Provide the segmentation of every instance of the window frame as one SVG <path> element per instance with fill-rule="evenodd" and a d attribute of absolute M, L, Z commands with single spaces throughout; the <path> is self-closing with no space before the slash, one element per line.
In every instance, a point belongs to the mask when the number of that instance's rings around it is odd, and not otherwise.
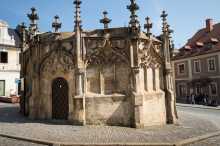
<path fill-rule="evenodd" d="M 209 94 L 212 96 L 217 96 L 218 94 L 218 86 L 217 82 L 211 82 L 209 85 Z M 216 89 L 216 94 L 213 94 L 212 92 L 211 85 L 214 85 Z"/>
<path fill-rule="evenodd" d="M 216 72 L 216 59 L 213 57 L 207 59 L 208 72 Z M 210 70 L 210 64 L 209 63 L 212 59 L 214 62 L 214 70 Z"/>
<path fill-rule="evenodd" d="M 194 68 L 194 73 L 201 73 L 201 61 L 199 60 L 194 60 L 193 63 L 193 67 L 194 65 L 193 70 Z M 197 62 L 199 66 L 197 67 L 199 67 L 199 71 L 196 70 L 196 64 Z"/>
<path fill-rule="evenodd" d="M 2 64 L 8 64 L 9 61 L 8 56 L 8 52 L 6 51 L 0 51 L 0 62 Z M 1 54 L 3 53 L 7 54 L 7 57 L 5 62 L 3 62 L 1 57 L 3 56 Z"/>
<path fill-rule="evenodd" d="M 178 75 L 184 75 L 186 72 L 186 67 L 185 63 L 180 63 L 176 66 L 178 66 Z M 184 70 L 182 74 L 180 71 L 180 66 L 183 65 L 184 66 Z"/>
<path fill-rule="evenodd" d="M 179 83 L 178 86 L 178 92 L 180 97 L 187 96 L 188 92 L 187 91 L 187 84 L 185 83 Z M 185 90 L 183 94 L 181 96 L 181 87 L 180 89 L 181 86 L 185 88 Z"/>
<path fill-rule="evenodd" d="M 6 88 L 6 81 L 4 80 L 0 80 L 0 82 L 3 82 L 4 87 L 3 91 L 3 95 L 0 95 L 1 96 L 5 96 L 6 90 L 5 92 Z"/>

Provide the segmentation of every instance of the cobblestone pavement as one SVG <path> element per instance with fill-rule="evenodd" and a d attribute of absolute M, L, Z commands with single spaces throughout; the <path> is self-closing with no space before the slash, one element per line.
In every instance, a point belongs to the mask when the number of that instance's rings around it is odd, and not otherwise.
<path fill-rule="evenodd" d="M 211 132 L 217 131 L 219 129 L 209 121 L 183 111 L 179 112 L 180 121 L 178 125 L 171 125 L 160 127 L 153 127 L 142 129 L 137 129 L 122 127 L 96 126 L 81 126 L 65 125 L 48 122 L 48 123 L 43 122 L 39 121 L 32 121 L 25 118 L 21 116 L 18 112 L 18 105 L 13 105 L 0 103 L 0 133 L 12 135 L 22 137 L 32 138 L 45 140 L 61 142 L 78 143 L 135 143 L 158 142 L 175 142 L 184 139 L 202 135 Z M 0 141 L 1 144 L 1 138 Z"/>
<path fill-rule="evenodd" d="M 190 146 L 220 146 L 220 136 L 218 137 L 214 137 L 203 141 L 199 142 L 189 145 Z"/>
<path fill-rule="evenodd" d="M 13 139 L 0 137 L 0 146 L 45 146 L 47 145 L 36 144 L 28 142 L 16 140 Z"/>

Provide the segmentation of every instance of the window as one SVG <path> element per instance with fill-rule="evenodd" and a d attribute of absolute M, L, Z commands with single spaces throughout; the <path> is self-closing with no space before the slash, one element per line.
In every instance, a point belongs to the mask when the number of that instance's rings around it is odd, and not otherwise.
<path fill-rule="evenodd" d="M 196 73 L 200 73 L 201 71 L 201 65 L 199 60 L 195 61 L 194 62 L 194 72 Z"/>
<path fill-rule="evenodd" d="M 0 52 L 0 63 L 8 63 L 8 53 L 6 52 Z"/>
<path fill-rule="evenodd" d="M 178 73 L 180 74 L 184 74 L 185 72 L 185 64 L 179 64 L 178 67 Z"/>
<path fill-rule="evenodd" d="M 216 69 L 215 58 L 210 58 L 212 59 L 208 59 L 208 71 L 215 71 Z"/>
<path fill-rule="evenodd" d="M 5 96 L 5 81 L 4 80 L 0 80 L 0 96 Z"/>
<path fill-rule="evenodd" d="M 196 93 L 198 95 L 202 93 L 202 89 L 201 85 L 197 83 L 195 87 Z"/>
<path fill-rule="evenodd" d="M 217 83 L 214 82 L 210 84 L 209 87 L 209 91 L 211 96 L 216 96 L 217 94 Z"/>
<path fill-rule="evenodd" d="M 179 91 L 179 96 L 183 97 L 187 95 L 187 93 L 186 84 L 179 84 L 178 88 L 179 87 L 178 89 Z"/>

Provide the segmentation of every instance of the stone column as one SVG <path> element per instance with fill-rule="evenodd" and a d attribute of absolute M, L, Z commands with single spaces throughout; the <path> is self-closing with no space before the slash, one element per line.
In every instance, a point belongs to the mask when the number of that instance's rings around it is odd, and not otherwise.
<path fill-rule="evenodd" d="M 177 122 L 176 102 L 173 89 L 170 81 L 173 79 L 172 72 L 170 49 L 170 42 L 171 34 L 173 31 L 172 29 L 171 31 L 169 24 L 167 23 L 167 19 L 168 13 L 167 15 L 165 11 L 163 11 L 161 16 L 162 18 L 163 25 L 162 30 L 163 34 L 162 35 L 162 46 L 161 50 L 164 61 L 163 66 L 163 74 L 165 78 L 164 79 L 164 87 L 166 103 L 166 109 L 167 119 L 167 123 L 174 124 Z"/>
<path fill-rule="evenodd" d="M 76 75 L 75 73 L 76 80 L 75 78 L 76 84 L 76 90 L 75 103 L 76 101 L 75 107 L 76 105 L 75 111 L 76 109 L 78 119 L 77 119 L 80 124 L 84 125 L 86 124 L 85 109 L 85 86 L 84 88 L 85 82 L 85 69 L 81 69 L 83 68 L 79 69 L 76 69 Z"/>
<path fill-rule="evenodd" d="M 24 66 L 25 62 L 24 61 L 24 56 L 23 51 L 25 50 L 26 44 L 26 28 L 25 23 L 22 23 L 21 26 L 22 30 L 21 34 L 22 32 L 22 38 L 21 51 L 20 55 L 21 65 L 20 76 L 21 84 L 20 82 L 21 86 L 21 90 L 20 92 L 21 98 L 20 105 L 21 109 L 20 107 L 20 111 L 24 116 L 25 114 L 25 93 L 24 88 L 25 90 L 24 81 L 25 83 L 24 74 L 25 73 Z"/>
<path fill-rule="evenodd" d="M 81 0 L 74 0 L 75 10 L 75 26 L 74 30 L 75 34 L 75 38 L 76 56 L 76 72 L 75 76 L 76 80 L 76 89 L 75 104 L 76 108 L 75 109 L 77 120 L 79 123 L 84 125 L 86 124 L 85 111 L 85 94 L 84 87 L 83 87 L 85 84 L 85 66 L 83 60 L 83 54 L 84 46 L 82 45 L 83 43 L 82 33 L 81 16 L 80 17 L 81 11 L 81 6 L 80 6 L 82 2 Z"/>
<path fill-rule="evenodd" d="M 141 80 L 140 75 L 140 71 L 138 55 L 138 43 L 137 39 L 133 39 L 135 40 L 131 40 L 130 49 L 130 58 L 132 74 L 132 94 L 134 110 L 134 124 L 133 122 L 134 127 L 138 128 L 142 128 L 143 126 L 143 96 L 141 91 L 140 82 Z"/>
<path fill-rule="evenodd" d="M 140 76 L 140 68 L 138 67 L 134 67 L 132 68 L 133 78 L 133 93 L 134 109 L 134 126 L 137 128 L 142 128 L 144 126 L 143 121 L 143 95 L 141 94 L 140 81 L 141 81 Z"/>

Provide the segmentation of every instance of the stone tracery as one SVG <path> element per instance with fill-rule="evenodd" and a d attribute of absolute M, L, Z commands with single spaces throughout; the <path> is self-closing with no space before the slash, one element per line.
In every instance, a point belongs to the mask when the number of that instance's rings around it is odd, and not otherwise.
<path fill-rule="evenodd" d="M 177 118 L 174 114 L 175 106 L 173 102 L 174 94 L 170 89 L 166 89 L 167 84 L 172 84 L 162 77 L 165 74 L 168 80 L 172 77 L 170 73 L 164 72 L 170 69 L 165 64 L 170 64 L 168 54 L 170 34 L 163 30 L 163 35 L 158 39 L 152 35 L 148 35 L 141 31 L 140 24 L 136 12 L 139 8 L 136 2 L 132 0 L 128 8 L 131 12 L 131 20 L 128 27 L 114 28 L 108 28 L 107 26 L 103 29 L 99 29 L 91 31 L 83 31 L 81 23 L 80 10 L 81 0 L 75 0 L 74 3 L 76 8 L 74 33 L 55 32 L 39 33 L 34 31 L 32 34 L 25 34 L 30 40 L 26 41 L 24 36 L 22 45 L 26 47 L 22 53 L 23 57 L 22 66 L 22 78 L 31 77 L 33 87 L 33 91 L 31 104 L 28 102 L 28 94 L 24 89 L 23 94 L 24 99 L 21 105 L 24 111 L 28 112 L 30 117 L 51 119 L 52 108 L 51 101 L 53 95 L 51 93 L 51 84 L 54 78 L 62 78 L 66 80 L 70 88 L 70 94 L 58 94 L 61 95 L 68 95 L 69 105 L 61 105 L 68 106 L 68 120 L 74 123 L 85 125 L 86 124 L 105 124 L 114 125 L 133 126 L 138 128 L 146 126 L 166 124 L 168 120 L 175 124 Z M 33 75 L 29 72 L 23 72 L 29 62 L 32 73 L 33 70 Z M 152 111 L 152 107 L 156 105 L 158 107 L 158 111 Z M 29 109 L 25 109 L 24 105 L 31 105 Z M 34 27 L 38 28 L 36 22 Z M 159 87 L 163 85 L 164 89 Z M 47 113 L 43 115 L 38 113 Z"/>

